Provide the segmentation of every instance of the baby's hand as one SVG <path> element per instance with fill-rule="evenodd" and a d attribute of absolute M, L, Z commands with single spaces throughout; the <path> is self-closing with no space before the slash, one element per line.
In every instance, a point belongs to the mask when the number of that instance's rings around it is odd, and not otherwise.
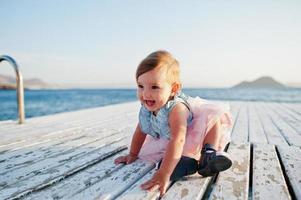
<path fill-rule="evenodd" d="M 141 188 L 145 190 L 152 191 L 158 188 L 160 192 L 160 197 L 162 197 L 166 192 L 167 188 L 169 184 L 170 177 L 162 173 L 159 172 L 161 171 L 157 171 L 152 178 L 141 185 Z"/>
<path fill-rule="evenodd" d="M 121 156 L 115 159 L 114 163 L 117 164 L 123 163 L 125 164 L 129 164 L 135 161 L 135 159 L 136 161 L 138 157 L 135 155 L 129 154 L 125 156 Z"/>

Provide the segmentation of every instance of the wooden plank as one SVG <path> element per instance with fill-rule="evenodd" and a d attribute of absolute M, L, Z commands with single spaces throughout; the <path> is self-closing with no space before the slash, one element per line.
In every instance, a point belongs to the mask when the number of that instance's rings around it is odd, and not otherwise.
<path fill-rule="evenodd" d="M 273 110 L 282 118 L 300 135 L 301 135 L 301 115 L 300 118 L 296 114 L 291 112 L 291 110 L 289 110 L 285 107 L 281 105 L 278 103 L 271 103 L 275 109 Z"/>
<path fill-rule="evenodd" d="M 234 124 L 237 120 L 238 119 L 238 115 L 241 105 L 241 103 L 237 102 L 230 102 L 230 112 L 232 116 L 232 120 L 233 124 L 230 129 L 231 130 L 229 130 L 232 135 L 233 127 L 234 129 Z"/>
<path fill-rule="evenodd" d="M 223 172 L 218 175 L 216 183 L 210 196 L 210 200 L 225 199 L 233 199 L 246 200 L 248 199 L 249 185 L 249 179 L 250 157 L 250 144 L 238 144 L 231 142 L 228 149 L 228 152 L 232 159 L 233 164 L 230 169 Z"/>
<path fill-rule="evenodd" d="M 8 152 L 0 156 L 0 167 L 1 175 L 17 169 L 21 168 L 26 167 L 30 164 L 38 163 L 45 159 L 54 157 L 59 156 L 63 154 L 66 154 L 77 148 L 81 148 L 95 141 L 104 139 L 109 136 L 116 135 L 121 133 L 116 131 L 98 130 L 92 130 L 94 131 L 85 132 L 81 134 L 76 135 L 72 135 L 72 137 L 68 137 L 64 136 L 55 140 L 48 142 L 48 140 L 40 146 L 36 145 L 29 148 L 21 149 L 17 151 Z"/>
<path fill-rule="evenodd" d="M 108 140 L 101 143 L 94 143 L 92 146 L 84 148 L 78 150 L 74 150 L 75 153 L 64 155 L 49 159 L 47 159 L 43 162 L 34 164 L 27 167 L 22 170 L 18 170 L 5 174 L 1 175 L 1 184 L 2 186 L 0 195 L 0 199 L 11 198 L 16 198 L 30 193 L 33 191 L 43 188 L 59 181 L 87 167 L 99 162 L 105 158 L 122 150 L 126 148 L 123 140 L 111 140 L 111 142 L 109 137 Z"/>
<path fill-rule="evenodd" d="M 8 128 L 9 127 L 15 127 L 15 126 L 18 122 L 19 121 L 7 120 L 3 120 L 5 121 L 0 121 L 0 132 L 1 134 L 2 130 L 4 130 Z"/>
<path fill-rule="evenodd" d="M 275 125 L 279 130 L 289 144 L 301 147 L 301 135 L 300 135 L 289 125 L 276 113 L 275 112 L 273 107 L 268 104 L 265 104 L 269 106 L 266 108 L 265 109 L 267 113 L 270 117 Z"/>
<path fill-rule="evenodd" d="M 48 128 L 50 127 L 45 127 L 41 128 L 33 126 L 30 130 L 24 131 L 26 130 L 21 130 L 15 129 L 16 133 L 20 133 L 17 138 L 16 136 L 15 138 L 15 134 L 8 135 L 2 140 L 0 145 L 3 146 L 6 144 L 12 145 L 11 144 L 24 142 L 28 141 L 30 136 L 31 141 L 32 140 L 38 138 L 49 137 L 57 135 L 67 131 L 78 131 L 85 128 L 94 126 L 107 125 L 113 122 L 117 123 L 115 125 L 119 122 L 121 122 L 126 120 L 128 119 L 123 116 L 117 116 L 115 117 L 109 118 L 105 120 L 100 120 L 89 122 L 83 120 L 83 122 L 76 124 L 69 124 L 62 126 L 54 127 Z"/>
<path fill-rule="evenodd" d="M 114 199 L 129 188 L 155 167 L 155 163 L 149 163 L 138 160 L 130 165 L 125 165 L 119 170 L 114 173 L 110 176 L 108 176 L 101 181 L 94 184 L 84 189 L 73 194 L 67 196 L 66 198 L 71 199 Z M 111 187 L 114 186 L 114 189 Z"/>
<path fill-rule="evenodd" d="M 238 114 L 239 110 L 241 106 L 241 102 L 239 102 L 231 101 L 230 103 L 229 101 L 230 107 L 230 111 L 231 113 L 234 117 L 235 119 Z"/>
<path fill-rule="evenodd" d="M 275 125 L 271 119 L 268 115 L 264 107 L 265 107 L 265 103 L 259 103 L 255 106 L 257 107 L 258 117 L 260 121 L 261 122 L 269 144 L 280 145 L 288 145 L 288 143 L 282 134 L 279 130 Z"/>
<path fill-rule="evenodd" d="M 196 173 L 196 174 L 189 176 L 186 177 L 174 183 L 171 187 L 163 197 L 162 199 L 167 200 L 181 199 L 186 200 L 191 200 L 195 199 L 195 200 L 199 199 L 203 196 L 211 181 L 212 177 L 203 178 L 200 175 Z"/>
<path fill-rule="evenodd" d="M 154 169 L 150 170 L 145 176 L 141 177 L 138 181 L 126 190 L 126 191 L 116 198 L 118 200 L 156 200 L 158 199 L 160 194 L 157 188 L 152 191 L 150 191 L 142 190 L 140 186 L 145 182 L 150 179 L 154 174 L 156 170 Z M 106 198 L 104 195 L 102 199 L 112 199 L 110 198 Z"/>
<path fill-rule="evenodd" d="M 301 199 L 301 156 L 300 158 L 301 153 L 301 149 L 297 147 L 291 146 L 277 146 L 281 159 L 281 160 L 283 164 L 288 178 L 294 192 L 295 196 L 297 199 Z"/>
<path fill-rule="evenodd" d="M 276 152 L 274 145 L 260 144 L 254 144 L 253 155 L 253 187 L 252 193 L 253 199 L 291 199 L 280 165 Z"/>
<path fill-rule="evenodd" d="M 10 152 L 20 149 L 24 149 L 24 147 L 31 147 L 33 146 L 42 144 L 46 142 L 50 142 L 53 140 L 58 140 L 58 138 L 62 138 L 66 137 L 79 135 L 84 132 L 91 132 L 89 131 L 104 129 L 104 125 L 102 124 L 95 124 L 92 126 L 78 129 L 74 129 L 63 131 L 59 130 L 54 132 L 50 132 L 47 134 L 42 134 L 38 137 L 29 138 L 21 139 L 16 139 L 16 141 L 9 143 L 1 145 L 0 146 L 0 151 L 12 151 Z"/>
<path fill-rule="evenodd" d="M 247 143 L 248 141 L 248 113 L 247 109 L 248 109 L 246 104 L 242 104 L 241 108 L 240 108 L 237 120 L 235 122 L 232 132 L 231 137 L 233 141 L 240 143 Z"/>
<path fill-rule="evenodd" d="M 258 104 L 253 102 L 252 103 L 248 103 L 249 107 L 248 106 L 249 116 L 249 141 L 252 143 L 268 143 L 263 127 L 258 117 L 257 109 L 256 105 Z"/>
<path fill-rule="evenodd" d="M 300 122 L 301 122 L 301 113 L 295 112 L 297 111 L 295 110 L 290 106 L 292 103 L 278 103 L 279 105 L 280 106 L 290 115 L 294 118 Z M 301 108 L 300 111 L 301 112 Z"/>
<path fill-rule="evenodd" d="M 125 153 L 124 151 L 118 153 L 113 156 L 106 159 L 101 162 L 97 163 L 91 167 L 78 173 L 73 176 L 67 178 L 56 184 L 41 191 L 29 195 L 24 199 L 38 200 L 43 199 L 47 200 L 48 199 L 65 199 L 79 193 L 84 190 L 93 185 L 98 184 L 101 182 L 106 181 L 107 178 L 112 177 L 114 173 L 124 167 L 124 165 L 115 165 L 114 162 L 115 159 Z M 137 162 L 131 166 L 142 167 Z M 97 192 L 93 195 L 97 196 L 100 192 Z M 114 186 L 117 184 L 115 182 Z"/>
<path fill-rule="evenodd" d="M 47 116 L 40 118 L 29 119 L 29 123 L 24 127 L 16 125 L 12 127 L 9 123 L 2 129 L 0 121 L 0 136 L 2 136 L 2 130 L 8 130 L 9 136 L 4 134 L 3 150 L 7 149 L 9 151 L 0 153 L 0 199 L 17 198 L 26 195 L 28 199 L 68 199 L 72 198 L 123 199 L 156 199 L 160 196 L 158 191 L 148 192 L 140 190 L 140 185 L 151 177 L 155 171 L 152 167 L 136 165 L 134 169 L 129 165 L 125 166 L 113 164 L 114 155 L 123 150 L 130 139 L 128 132 L 132 132 L 137 121 L 138 104 L 132 103 L 117 106 L 113 109 L 92 109 L 87 112 L 83 110 L 78 113 L 64 113 L 58 118 L 54 116 Z M 249 135 L 251 142 L 255 136 L 251 130 L 258 130 L 258 121 L 266 134 L 269 143 L 278 144 L 286 144 L 283 136 L 288 137 L 286 132 L 293 129 L 287 119 L 294 119 L 297 124 L 297 113 L 287 109 L 281 110 L 279 104 L 249 102 L 246 108 L 246 102 L 234 102 L 231 111 L 236 122 L 233 133 L 235 139 L 243 141 L 240 145 L 245 146 L 245 137 Z M 256 150 L 260 151 L 256 166 L 254 164 L 253 189 L 253 197 L 261 199 L 270 198 L 266 193 L 276 190 L 280 194 L 288 194 L 279 189 L 285 182 L 282 175 L 275 166 L 279 163 L 274 149 L 265 156 L 265 149 L 257 143 L 259 149 L 254 147 L 254 162 Z M 228 151 L 233 151 L 234 159 L 238 159 L 237 168 L 235 162 L 232 168 L 219 174 L 210 198 L 245 199 L 247 194 L 248 181 L 242 178 L 243 174 L 239 170 L 243 169 L 239 162 L 243 162 L 251 155 L 247 154 L 240 159 L 238 158 L 239 152 L 246 149 L 234 148 L 235 144 L 231 144 Z M 170 187 L 163 199 L 196 199 L 202 197 L 210 182 L 196 174 L 175 183 Z M 300 174 L 298 170 L 300 166 L 300 148 L 294 147 L 294 150 L 279 150 L 282 162 L 295 194 L 296 198 L 300 199 Z M 100 139 L 101 134 L 107 134 L 117 131 L 120 137 L 126 139 L 118 140 L 112 139 L 107 142 L 120 141 L 101 147 L 101 141 L 88 144 L 90 140 Z M 103 117 L 104 110 L 111 113 L 110 117 Z M 255 177 L 255 173 L 260 177 L 259 182 Z M 237 174 L 226 175 L 232 171 Z M 17 142 L 11 143 L 14 137 Z M 112 186 L 118 189 L 111 191 Z M 10 165 L 12 169 L 4 169 Z M 36 126 L 34 122 L 42 123 Z M 77 133 L 81 138 L 76 139 Z M 277 195 L 277 199 L 284 197 Z M 293 141 L 292 131 L 290 137 Z M 5 172 L 11 175 L 6 176 Z M 124 112 L 129 109 L 129 113 Z M 138 175 L 135 170 L 139 170 Z M 129 172 L 128 177 L 125 172 Z M 147 175 L 143 175 L 149 171 Z"/>
<path fill-rule="evenodd" d="M 9 129 L 3 130 L 0 132 L 4 139 L 10 138 L 16 134 L 21 135 L 25 132 L 29 132 L 33 131 L 33 128 L 41 130 L 46 129 L 46 130 L 50 130 L 63 129 L 63 127 L 71 126 L 69 125 L 71 124 L 75 124 L 80 123 L 86 120 L 91 121 L 91 119 L 87 119 L 73 118 L 72 115 L 68 115 L 69 119 L 67 121 L 67 118 L 62 118 L 60 114 L 58 114 L 57 118 L 54 118 L 50 116 L 46 116 L 35 118 L 30 118 L 26 120 L 25 124 L 17 125 L 19 126 L 10 127 Z M 20 131 L 20 133 L 17 133 L 16 130 Z"/>
<path fill-rule="evenodd" d="M 99 137 L 95 139 L 85 138 L 86 139 L 72 141 L 73 145 L 65 151 L 65 149 L 59 149 L 51 156 L 46 159 L 37 160 L 36 162 L 28 162 L 24 163 L 22 168 L 17 168 L 16 170 L 7 168 L 6 171 L 0 173 L 2 181 L 6 182 L 9 185 L 15 182 L 32 177 L 36 173 L 32 173 L 38 171 L 56 166 L 68 161 L 69 160 L 75 159 L 80 156 L 94 150 L 94 148 L 101 147 L 105 146 L 106 144 L 123 139 L 123 136 L 115 133 L 111 136 L 107 137 L 103 137 L 99 136 Z"/>
<path fill-rule="evenodd" d="M 60 125 L 51 125 L 42 127 L 31 125 L 29 121 L 26 125 L 27 127 L 28 125 L 28 129 L 23 129 L 20 127 L 18 127 L 10 132 L 6 132 L 0 144 L 2 146 L 9 144 L 18 143 L 22 142 L 23 140 L 27 141 L 29 136 L 32 139 L 43 137 L 47 137 L 49 135 L 54 135 L 55 133 L 59 134 L 63 132 L 64 131 L 75 131 L 83 127 L 80 125 L 71 125 L 71 126 L 62 122 L 57 123 Z M 19 137 L 16 137 L 16 133 L 17 135 Z M 21 125 L 21 126 L 25 126 L 25 125 Z M 85 123 L 87 122 L 82 122 Z"/>
<path fill-rule="evenodd" d="M 75 132 L 92 131 L 92 129 L 100 128 L 104 128 L 108 129 L 112 128 L 117 130 L 124 127 L 124 126 L 128 126 L 128 124 L 136 124 L 137 118 L 138 117 L 134 116 L 122 115 L 117 118 L 109 118 L 105 120 L 99 121 L 98 123 L 94 123 L 90 124 L 90 123 L 85 124 L 85 126 L 81 127 L 73 126 L 70 128 L 62 130 L 59 129 L 55 131 L 49 130 L 51 132 L 38 132 L 43 130 L 38 129 L 35 129 L 35 132 L 40 134 L 36 134 L 35 136 L 31 136 L 31 135 L 32 134 L 24 132 L 29 135 L 25 137 L 25 135 L 17 137 L 13 142 L 7 143 L 9 144 L 0 145 L 0 151 L 23 149 L 25 147 L 29 147 L 37 144 L 42 143 L 46 140 L 51 140 L 61 136 L 61 135 L 70 133 L 71 132 Z M 35 140 L 35 143 L 31 142 Z"/>
<path fill-rule="evenodd" d="M 300 116 L 301 116 L 301 103 L 281 103 L 284 105 L 292 111 L 294 112 Z"/>
<path fill-rule="evenodd" d="M 52 116 L 47 116 L 36 118 L 31 118 L 27 120 L 25 124 L 17 126 L 13 129 L 5 131 L 6 130 L 1 130 L 0 133 L 2 139 L 0 143 L 1 144 L 9 143 L 15 141 L 16 137 L 18 139 L 25 138 L 29 136 L 32 138 L 35 136 L 40 136 L 52 132 L 60 130 L 67 130 L 89 126 L 89 124 L 93 124 L 105 121 L 115 121 L 116 118 L 125 119 L 127 118 L 127 113 L 138 113 L 139 109 L 139 106 L 136 101 L 135 103 L 130 103 L 118 105 L 96 108 L 67 113 L 62 113 Z M 115 115 L 118 111 L 119 115 Z M 39 130 L 38 132 L 35 130 Z"/>

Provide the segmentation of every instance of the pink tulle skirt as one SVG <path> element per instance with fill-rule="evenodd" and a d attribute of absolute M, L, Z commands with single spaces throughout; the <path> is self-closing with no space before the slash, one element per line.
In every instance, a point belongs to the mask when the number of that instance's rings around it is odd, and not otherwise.
<path fill-rule="evenodd" d="M 188 101 L 193 115 L 193 120 L 191 124 L 187 127 L 187 131 L 186 138 L 182 155 L 194 158 L 199 160 L 201 151 L 203 144 L 205 138 L 208 132 L 215 124 L 219 119 L 221 124 L 221 136 L 218 150 L 223 150 L 226 144 L 230 142 L 230 133 L 229 129 L 232 124 L 231 116 L 229 112 L 229 105 L 223 104 L 218 104 L 207 101 L 198 97 L 194 98 L 189 97 Z M 139 158 L 148 161 L 152 162 L 156 162 L 160 161 L 163 157 L 165 153 L 169 140 L 160 138 L 161 139 L 154 138 L 148 134 L 146 139 L 141 149 L 139 154 Z"/>

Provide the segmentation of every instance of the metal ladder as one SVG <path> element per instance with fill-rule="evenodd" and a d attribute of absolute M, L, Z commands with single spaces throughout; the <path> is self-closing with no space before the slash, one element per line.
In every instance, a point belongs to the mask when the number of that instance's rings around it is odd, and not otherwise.
<path fill-rule="evenodd" d="M 2 61 L 6 61 L 11 64 L 14 68 L 16 74 L 17 90 L 17 96 L 18 108 L 18 112 L 19 124 L 23 124 L 25 122 L 25 118 L 24 101 L 24 92 L 23 81 L 23 77 L 15 60 L 9 56 L 5 55 L 1 55 L 0 58 L 0 64 Z"/>

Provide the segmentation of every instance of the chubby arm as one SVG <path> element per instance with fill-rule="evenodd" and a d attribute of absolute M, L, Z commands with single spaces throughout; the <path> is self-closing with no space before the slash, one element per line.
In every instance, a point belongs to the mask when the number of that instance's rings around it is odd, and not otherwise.
<path fill-rule="evenodd" d="M 189 116 L 189 112 L 187 108 L 184 104 L 180 103 L 178 103 L 171 112 L 169 118 L 170 129 L 171 133 L 170 138 L 160 169 L 161 173 L 166 175 L 171 176 L 172 173 L 181 157 L 182 154 L 185 141 L 187 128 L 187 120 Z"/>
<path fill-rule="evenodd" d="M 178 103 L 169 114 L 169 121 L 171 134 L 169 142 L 161 165 L 159 170 L 155 174 L 152 179 L 141 185 L 142 189 L 152 190 L 158 184 L 161 196 L 165 193 L 172 173 L 180 159 L 182 154 L 185 141 L 186 134 L 187 128 L 187 120 L 189 116 L 189 110 L 183 103 Z"/>
<path fill-rule="evenodd" d="M 138 155 L 143 144 L 145 140 L 146 136 L 141 130 L 139 124 L 138 124 L 132 138 L 130 150 L 129 154 L 125 156 L 121 156 L 115 159 L 114 163 L 117 164 L 122 163 L 129 164 L 135 161 L 138 157 Z"/>

